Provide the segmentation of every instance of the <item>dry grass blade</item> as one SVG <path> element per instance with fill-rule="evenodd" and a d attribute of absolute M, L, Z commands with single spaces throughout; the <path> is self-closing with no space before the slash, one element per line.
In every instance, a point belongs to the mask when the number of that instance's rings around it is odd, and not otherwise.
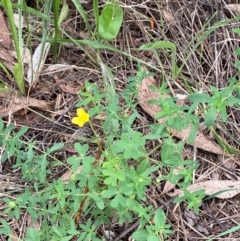
<path fill-rule="evenodd" d="M 151 76 L 151 77 L 144 78 L 142 82 L 138 87 L 139 92 L 138 95 L 138 101 L 140 105 L 146 113 L 147 113 L 152 117 L 154 118 L 161 110 L 159 106 L 155 104 L 151 105 L 147 102 L 151 100 L 156 100 L 160 98 L 160 94 L 150 89 L 150 86 L 157 86 L 155 79 Z M 195 142 L 196 147 L 206 151 L 220 155 L 226 154 L 216 143 L 206 138 L 202 133 L 198 131 Z M 173 129 L 169 129 L 170 133 L 183 141 L 184 141 L 189 144 L 187 139 L 190 134 L 191 130 L 190 127 L 184 130 L 178 131 L 177 131 Z M 163 118 L 157 121 L 160 123 L 164 123 L 166 120 L 166 118 Z M 171 97 L 167 95 L 163 95 L 165 96 L 161 96 L 164 98 Z"/>

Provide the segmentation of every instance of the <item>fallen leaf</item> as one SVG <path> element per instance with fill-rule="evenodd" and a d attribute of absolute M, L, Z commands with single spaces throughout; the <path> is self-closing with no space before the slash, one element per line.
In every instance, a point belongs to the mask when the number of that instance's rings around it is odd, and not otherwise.
<path fill-rule="evenodd" d="M 240 14 L 240 4 L 228 4 L 223 7 L 223 8 L 230 11 L 231 12 L 235 13 L 236 15 Z"/>
<path fill-rule="evenodd" d="M 166 22 L 167 23 L 171 25 L 175 25 L 176 23 L 176 22 L 173 15 L 168 11 L 166 10 L 162 10 L 162 11 L 164 18 L 164 19 Z"/>
<path fill-rule="evenodd" d="M 10 35 L 11 35 L 8 28 L 2 13 L 1 8 L 0 10 L 0 24 L 1 28 L 0 33 L 0 46 L 1 44 L 4 48 L 9 49 L 10 49 L 11 45 L 11 40 Z"/>
<path fill-rule="evenodd" d="M 155 80 L 151 75 L 150 77 L 144 78 L 142 82 L 138 87 L 138 101 L 143 110 L 152 117 L 155 118 L 156 114 L 160 112 L 161 112 L 161 110 L 159 106 L 155 104 L 149 104 L 148 101 L 152 100 L 156 100 L 160 98 L 160 94 L 150 89 L 150 86 L 154 86 L 157 87 L 157 85 Z M 194 145 L 198 148 L 206 151 L 220 155 L 227 155 L 215 142 L 211 140 L 206 138 L 200 131 L 198 131 L 196 137 Z M 189 128 L 179 131 L 172 129 L 169 128 L 170 133 L 174 136 L 191 145 L 193 145 L 187 141 L 188 138 L 191 131 L 191 127 L 187 127 Z M 156 120 L 160 123 L 162 123 L 166 122 L 167 118 L 168 117 L 166 117 L 158 120 Z M 164 94 L 161 98 L 166 98 L 171 96 Z"/>
<path fill-rule="evenodd" d="M 33 221 L 33 220 L 31 216 L 32 215 L 28 215 L 28 223 L 27 221 L 28 225 L 27 226 L 28 228 L 31 227 L 37 230 L 40 230 L 41 228 L 41 226 L 39 222 L 37 221 Z"/>
<path fill-rule="evenodd" d="M 13 16 L 15 25 L 18 29 L 21 25 L 22 28 L 27 28 L 27 24 L 23 16 L 19 16 L 19 14 L 18 13 L 14 13 Z"/>
<path fill-rule="evenodd" d="M 71 170 L 68 171 L 59 178 L 63 181 L 64 184 L 67 184 L 68 183 L 70 179 L 73 174 L 77 174 L 81 173 L 82 169 L 82 166 L 79 166 L 76 172 L 73 173 Z"/>
<path fill-rule="evenodd" d="M 153 30 L 154 30 L 154 20 L 151 16 L 149 19 L 150 25 L 150 29 Z"/>
<path fill-rule="evenodd" d="M 26 47 L 24 47 L 23 51 L 22 62 L 27 65 L 29 66 L 31 63 L 31 54 L 30 50 Z M 16 51 L 9 51 L 10 55 L 16 59 L 17 59 L 17 56 Z"/>
<path fill-rule="evenodd" d="M 32 84 L 37 81 L 41 72 L 47 56 L 51 45 L 49 42 L 44 43 L 46 44 L 39 43 L 41 44 L 36 48 L 32 57 L 32 61 L 29 67 L 27 74 L 27 79 L 26 79 L 29 84 Z"/>
<path fill-rule="evenodd" d="M 73 86 L 65 82 L 67 81 L 63 79 L 59 79 L 57 75 L 54 75 L 54 79 L 56 82 L 59 88 L 63 91 L 67 93 L 73 94 L 74 95 L 78 94 L 81 89 L 81 86 L 78 85 L 77 87 L 77 85 Z"/>
<path fill-rule="evenodd" d="M 174 188 L 175 188 L 176 184 L 171 183 L 168 179 L 165 183 L 163 190 L 161 193 L 161 195 L 165 195 L 164 194 L 169 192 L 170 191 Z M 177 175 L 180 169 L 181 171 L 181 168 L 179 167 L 178 167 L 173 170 L 173 174 Z"/>
<path fill-rule="evenodd" d="M 198 182 L 200 183 L 195 183 L 189 186 L 187 189 L 190 192 L 192 192 L 203 189 L 205 190 L 205 194 L 209 196 L 218 192 L 222 192 L 220 193 L 215 196 L 221 199 L 226 199 L 231 198 L 240 193 L 240 181 L 220 180 L 207 180 L 209 181 Z M 177 190 L 173 193 L 176 195 L 176 193 L 179 197 L 183 196 L 183 191 L 181 190 Z"/>
<path fill-rule="evenodd" d="M 14 66 L 16 62 L 14 57 L 8 52 L 10 51 L 4 48 L 1 48 L 1 44 L 0 46 L 0 60 L 7 69 L 12 73 L 14 73 Z"/>
<path fill-rule="evenodd" d="M 13 92 L 0 92 L 0 98 L 4 99 L 4 100 L 5 103 L 9 103 L 9 106 L 6 107 L 6 104 L 0 106 L 0 117 L 6 117 L 16 112 L 25 108 L 29 108 L 30 107 L 35 108 L 46 111 L 50 111 L 51 109 L 51 104 L 50 104 L 45 101 L 34 99 L 35 98 L 25 97 L 21 96 Z"/>

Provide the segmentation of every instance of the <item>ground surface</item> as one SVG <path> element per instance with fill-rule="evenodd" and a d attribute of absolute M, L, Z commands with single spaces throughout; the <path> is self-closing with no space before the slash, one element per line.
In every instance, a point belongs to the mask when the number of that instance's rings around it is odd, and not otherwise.
<path fill-rule="evenodd" d="M 234 51 L 239 45 L 239 35 L 233 33 L 232 28 L 240 27 L 239 20 L 229 21 L 230 18 L 234 18 L 237 13 L 226 9 L 227 4 L 237 4 L 238 0 L 232 1 L 188 1 L 184 0 L 174 1 L 137 1 L 123 0 L 122 4 L 124 8 L 124 22 L 118 37 L 110 43 L 115 47 L 157 67 L 160 71 L 153 70 L 156 81 L 160 84 L 164 71 L 174 94 L 185 94 L 189 91 L 187 86 L 192 86 L 197 90 L 208 90 L 210 85 L 222 88 L 227 86 L 230 78 L 236 75 L 237 71 L 234 65 L 236 58 Z M 25 137 L 25 141 L 32 139 L 39 148 L 45 150 L 54 143 L 64 142 L 67 148 L 55 154 L 56 158 L 64 162 L 73 152 L 73 143 L 78 139 L 79 129 L 72 125 L 70 118 L 75 115 L 75 105 L 79 98 L 77 94 L 82 87 L 85 80 L 98 84 L 101 89 L 103 85 L 101 72 L 98 66 L 87 57 L 82 50 L 71 46 L 60 46 L 58 63 L 69 65 L 67 69 L 61 70 L 57 69 L 53 74 L 46 68 L 54 63 L 52 57 L 48 56 L 46 63 L 38 84 L 29 90 L 29 97 L 50 103 L 52 111 L 37 110 L 38 113 L 30 111 L 5 117 L 5 123 L 13 122 L 17 128 L 26 125 L 30 128 Z M 148 200 L 154 207 L 162 207 L 167 213 L 167 220 L 172 225 L 174 232 L 168 240 L 206 240 L 211 235 L 216 235 L 239 224 L 240 220 L 240 210 L 239 195 L 228 199 L 220 199 L 214 198 L 202 203 L 199 216 L 188 210 L 184 205 L 176 206 L 172 203 L 172 198 L 168 193 L 161 195 L 165 184 L 149 186 L 147 194 Z M 191 146 L 186 146 L 183 155 L 187 158 L 195 158 L 200 164 L 194 180 L 225 180 L 240 181 L 240 171 L 239 154 L 232 157 L 223 157 L 207 152 L 199 150 L 195 152 Z M 117 90 L 122 91 L 126 85 L 127 78 L 136 74 L 137 63 L 123 55 L 103 50 L 100 57 L 112 70 Z M 176 43 L 178 66 L 183 66 L 184 79 L 180 78 L 175 82 L 171 81 L 171 64 L 165 52 L 160 50 L 155 53 L 148 51 L 137 52 L 133 50 L 145 43 L 164 40 Z M 239 150 L 240 144 L 239 140 L 240 130 L 238 125 L 240 121 L 240 113 L 238 109 L 228 108 L 228 123 L 216 123 L 218 134 L 232 147 Z M 9 193 L 16 191 L 13 195 L 17 195 L 16 188 L 20 193 L 26 184 L 18 171 L 13 172 L 11 167 L 15 160 L 13 159 L 3 163 L 2 162 L 0 180 L 2 192 Z M 83 23 L 73 5 L 69 2 L 70 12 L 62 27 L 68 34 L 77 39 L 87 38 Z M 137 109 L 142 118 L 135 124 L 145 132 L 145 126 L 154 121 L 141 107 L 137 105 Z M 15 233 L 23 233 L 27 221 L 23 214 L 20 222 L 12 219 L 12 226 Z M 122 240 L 130 240 L 131 228 L 127 224 L 123 227 L 114 226 L 113 230 L 118 236 L 121 232 L 127 231 Z M 215 240 L 240 240 L 240 231 L 236 231 Z M 48 176 L 49 180 L 66 173 L 66 169 L 57 167 L 52 170 L 53 176 Z M 81 129 L 81 135 L 88 137 L 92 135 L 91 129 L 87 126 Z M 88 11 L 89 16 L 92 16 L 92 7 L 91 2 L 82 4 Z M 12 85 L 5 75 L 1 73 L 2 78 Z M 0 212 L 4 209 L 4 203 L 0 201 Z M 33 38 L 32 48 L 38 44 Z M 95 121 L 96 129 L 100 129 L 99 123 Z M 1 218 L 7 219 L 6 214 L 0 214 Z M 149 148 L 154 147 L 155 143 L 149 143 Z M 1 103 L 5 103 L 3 98 Z M 5 240 L 3 235 L 1 240 Z M 208 132 L 204 133 L 209 136 Z"/>

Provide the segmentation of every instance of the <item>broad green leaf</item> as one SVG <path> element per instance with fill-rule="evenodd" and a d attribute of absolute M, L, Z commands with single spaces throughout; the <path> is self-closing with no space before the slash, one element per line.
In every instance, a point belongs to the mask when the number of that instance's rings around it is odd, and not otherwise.
<path fill-rule="evenodd" d="M 123 12 L 120 6 L 111 3 L 106 5 L 105 6 L 100 16 L 99 21 L 98 32 L 99 36 L 101 39 L 109 41 L 115 38 L 117 35 L 121 26 L 123 18 Z"/>

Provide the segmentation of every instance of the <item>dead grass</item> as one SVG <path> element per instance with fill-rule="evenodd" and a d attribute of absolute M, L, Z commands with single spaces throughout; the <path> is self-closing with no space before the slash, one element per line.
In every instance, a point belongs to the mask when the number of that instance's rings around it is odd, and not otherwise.
<path fill-rule="evenodd" d="M 235 17 L 233 13 L 224 9 L 226 4 L 238 3 L 238 1 L 187 1 L 183 0 L 167 1 L 137 1 L 126 0 L 121 2 L 124 9 L 124 24 L 116 40 L 111 42 L 112 46 L 120 49 L 158 67 L 162 71 L 154 74 L 159 84 L 164 76 L 167 80 L 174 94 L 179 93 L 184 94 L 196 91 L 209 91 L 210 84 L 219 88 L 227 86 L 231 77 L 237 75 L 237 71 L 234 65 L 236 58 L 234 51 L 239 45 L 240 36 L 233 33 L 232 28 L 240 27 L 238 20 L 227 23 L 227 19 Z M 81 132 L 71 125 L 70 119 L 75 113 L 75 105 L 78 100 L 77 94 L 71 91 L 81 87 L 86 79 L 97 84 L 101 87 L 103 84 L 99 69 L 82 51 L 72 46 L 62 46 L 59 50 L 59 63 L 73 65 L 77 67 L 53 73 L 45 72 L 36 86 L 30 90 L 29 96 L 52 104 L 55 109 L 51 112 L 34 112 L 30 111 L 26 114 L 12 116 L 10 120 L 6 118 L 5 122 L 14 122 L 17 128 L 23 125 L 29 126 L 29 131 L 25 138 L 36 142 L 37 147 L 43 150 L 55 143 L 63 141 L 67 148 L 56 154 L 56 158 L 64 162 L 71 153 L 73 144 L 81 135 L 85 138 L 91 138 L 92 133 L 88 127 L 84 127 Z M 227 200 L 223 200 L 215 198 L 207 201 L 203 201 L 200 213 L 197 217 L 192 211 L 187 211 L 185 205 L 175 206 L 171 197 L 167 194 L 161 195 L 164 184 L 150 186 L 147 195 L 149 203 L 156 207 L 161 207 L 166 211 L 168 222 L 172 224 L 174 234 L 170 236 L 168 240 L 206 240 L 212 235 L 216 235 L 239 224 L 240 210 L 239 195 Z M 186 146 L 184 153 L 185 158 L 194 158 L 201 164 L 195 175 L 195 180 L 240 180 L 239 164 L 239 155 L 232 158 L 224 158 L 198 150 L 196 153 L 192 147 Z M 104 50 L 101 54 L 102 61 L 110 67 L 115 78 L 117 91 L 121 92 L 126 87 L 126 79 L 136 73 L 136 62 L 121 55 Z M 175 81 L 171 79 L 171 64 L 165 51 L 157 51 L 162 63 L 160 64 L 156 55 L 150 51 L 136 52 L 134 49 L 145 43 L 162 40 L 169 41 L 176 43 L 178 66 L 182 66 L 182 75 Z M 239 139 L 240 131 L 239 127 L 240 113 L 238 109 L 229 108 L 228 112 L 230 123 L 216 123 L 217 133 L 231 146 L 239 150 L 240 144 Z M 0 180 L 2 191 L 8 195 L 16 196 L 22 189 L 32 184 L 22 182 L 20 173 L 12 171 L 11 166 L 15 160 L 11 160 L 2 164 L 2 173 Z M 64 25 L 64 30 L 77 39 L 82 39 L 84 32 L 84 25 L 71 4 L 72 8 Z M 120 238 L 127 241 L 134 227 L 127 223 L 121 228 L 116 224 L 112 224 L 111 229 L 118 235 L 125 234 Z M 142 116 L 142 120 L 134 124 L 145 133 L 149 130 L 145 127 L 154 121 L 138 106 L 138 111 Z M 22 234 L 28 220 L 22 212 L 22 218 L 18 221 L 12 220 L 13 233 Z M 215 240 L 240 240 L 240 232 L 238 231 Z M 48 177 L 50 180 L 63 174 L 68 170 L 56 167 L 52 169 L 53 175 Z M 214 27 L 218 21 L 223 21 L 222 25 L 207 35 L 203 35 L 210 29 Z M 85 7 L 89 9 L 88 14 L 92 15 L 92 8 L 91 3 L 87 3 Z M 151 150 L 157 143 L 149 141 L 147 149 Z M 5 208 L 0 199 L 0 213 Z M 52 65 L 53 61 L 49 56 L 47 64 Z M 5 214 L 0 214 L 1 218 L 7 218 Z M 0 235 L 0 239 L 5 241 L 5 237 Z M 152 29 L 150 18 L 154 25 Z M 119 240 L 120 236 L 114 239 Z"/>

